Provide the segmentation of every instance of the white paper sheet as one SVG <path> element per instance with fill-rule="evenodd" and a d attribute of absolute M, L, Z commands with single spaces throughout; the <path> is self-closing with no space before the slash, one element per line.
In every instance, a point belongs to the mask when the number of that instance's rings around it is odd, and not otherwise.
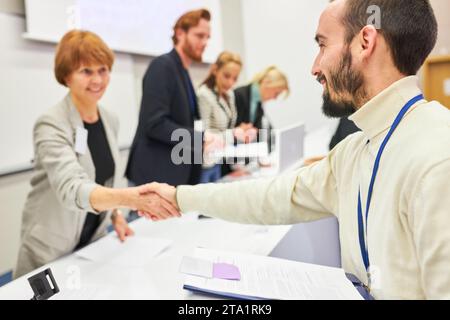
<path fill-rule="evenodd" d="M 109 235 L 101 239 L 80 250 L 75 253 L 78 257 L 98 262 L 107 262 L 118 266 L 133 267 L 142 267 L 148 263 L 171 244 L 172 240 L 145 237 L 137 235 L 127 238 L 125 242 L 121 243 L 116 235 Z"/>
<path fill-rule="evenodd" d="M 362 297 L 346 277 L 343 269 L 333 268 L 291 261 L 269 257 L 208 250 L 198 248 L 196 252 L 196 257 L 214 262 L 222 262 L 234 264 L 239 268 L 242 276 L 240 281 L 230 281 L 218 279 L 207 279 L 194 276 L 187 276 L 184 284 L 195 288 L 234 295 L 271 299 L 316 300 L 363 300 Z"/>
<path fill-rule="evenodd" d="M 184 256 L 182 260 L 180 267 L 180 272 L 185 274 L 197 276 L 205 278 L 213 278 L 213 262 L 205 260 L 196 258 L 188 257 Z"/>

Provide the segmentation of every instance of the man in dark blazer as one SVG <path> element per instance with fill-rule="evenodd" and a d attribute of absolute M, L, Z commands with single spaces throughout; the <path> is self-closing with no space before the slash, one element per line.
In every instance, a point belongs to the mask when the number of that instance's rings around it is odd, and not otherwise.
<path fill-rule="evenodd" d="M 151 63 L 144 77 L 143 84 L 143 94 L 137 131 L 132 146 L 126 172 L 127 178 L 137 185 L 152 182 L 161 182 L 173 185 L 190 184 L 198 184 L 201 172 L 201 163 L 196 163 L 195 159 L 202 159 L 202 132 L 194 130 L 194 121 L 199 119 L 195 90 L 187 70 L 194 61 L 200 62 L 210 36 L 210 13 L 206 10 L 202 9 L 189 12 L 180 17 L 175 26 L 173 35 L 174 49 L 167 54 L 155 58 Z M 179 129 L 183 129 L 188 132 L 191 141 L 182 152 L 188 152 L 190 161 L 179 164 L 172 157 L 173 151 L 180 141 L 172 141 L 172 134 Z M 195 144 L 193 140 L 201 142 Z M 184 160 L 186 155 L 182 154 Z"/>

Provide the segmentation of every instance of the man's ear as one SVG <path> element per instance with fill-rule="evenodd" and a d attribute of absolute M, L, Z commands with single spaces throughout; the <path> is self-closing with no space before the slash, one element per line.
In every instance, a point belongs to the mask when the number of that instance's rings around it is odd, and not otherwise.
<path fill-rule="evenodd" d="M 183 42 L 184 40 L 185 35 L 186 37 L 186 33 L 183 29 L 179 28 L 178 28 L 175 33 L 176 37 L 178 41 L 178 43 Z"/>
<path fill-rule="evenodd" d="M 362 59 L 363 60 L 364 60 L 370 57 L 374 52 L 376 48 L 379 33 L 375 26 L 371 25 L 366 25 L 360 32 L 357 38 L 358 44 L 357 42 L 357 47 Z"/>

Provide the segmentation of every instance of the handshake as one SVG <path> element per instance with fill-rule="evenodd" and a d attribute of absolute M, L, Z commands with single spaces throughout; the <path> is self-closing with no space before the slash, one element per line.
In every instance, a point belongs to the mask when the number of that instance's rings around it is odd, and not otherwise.
<path fill-rule="evenodd" d="M 180 209 L 179 209 L 176 198 L 176 188 L 167 184 L 149 183 L 141 186 L 125 189 L 127 193 L 125 206 L 138 212 L 139 216 L 156 221 L 168 219 L 170 218 L 181 217 Z"/>

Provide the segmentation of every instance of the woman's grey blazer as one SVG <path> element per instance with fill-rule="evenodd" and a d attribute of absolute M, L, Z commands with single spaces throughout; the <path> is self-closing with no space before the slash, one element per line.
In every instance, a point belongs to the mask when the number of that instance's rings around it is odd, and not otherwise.
<path fill-rule="evenodd" d="M 21 234 L 21 245 L 14 277 L 23 275 L 57 258 L 72 252 L 79 242 L 81 233 L 87 213 L 96 212 L 90 205 L 90 194 L 96 186 L 95 181 L 95 167 L 88 148 L 84 154 L 80 154 L 75 151 L 76 133 L 78 127 L 84 128 L 83 122 L 69 94 L 65 99 L 51 109 L 38 119 L 34 127 L 34 142 L 35 164 L 34 176 L 31 181 L 32 189 L 29 194 L 23 212 Z M 110 149 L 115 163 L 115 175 L 106 185 L 110 187 L 121 187 L 123 180 L 119 167 L 120 157 L 117 139 L 119 126 L 118 119 L 108 111 L 100 107 L 99 111 L 105 130 Z M 105 234 L 111 213 L 107 212 L 92 240 L 97 239 Z"/>

